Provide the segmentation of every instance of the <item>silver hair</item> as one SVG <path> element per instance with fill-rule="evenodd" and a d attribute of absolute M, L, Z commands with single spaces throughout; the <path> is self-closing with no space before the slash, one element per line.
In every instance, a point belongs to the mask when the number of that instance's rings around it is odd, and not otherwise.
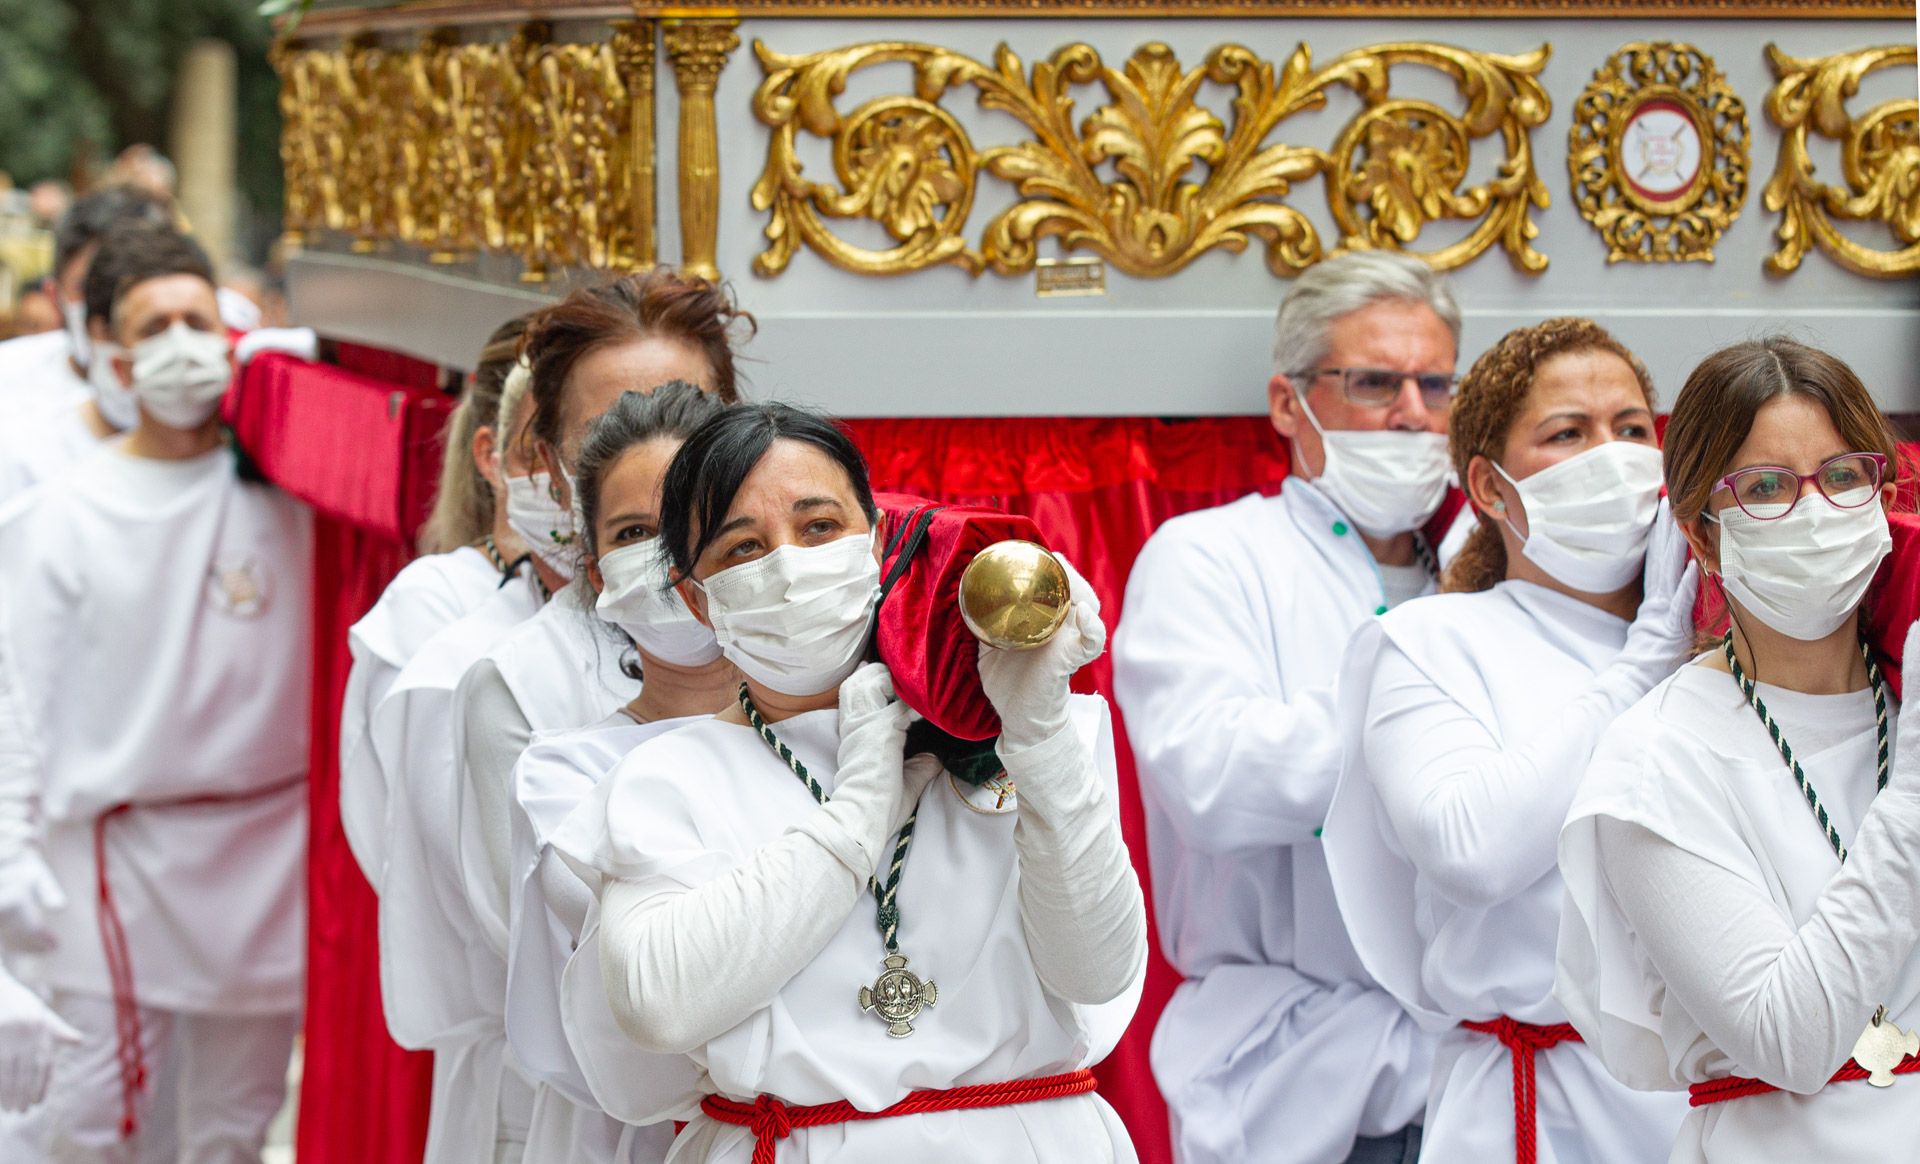
<path fill-rule="evenodd" d="M 1339 318 L 1383 301 L 1409 301 L 1428 305 L 1448 328 L 1458 351 L 1462 317 L 1447 280 L 1422 260 L 1392 251 L 1352 251 L 1321 261 L 1298 277 L 1279 307 L 1274 328 L 1273 373 L 1291 377 L 1317 366 L 1327 357 L 1330 329 Z"/>

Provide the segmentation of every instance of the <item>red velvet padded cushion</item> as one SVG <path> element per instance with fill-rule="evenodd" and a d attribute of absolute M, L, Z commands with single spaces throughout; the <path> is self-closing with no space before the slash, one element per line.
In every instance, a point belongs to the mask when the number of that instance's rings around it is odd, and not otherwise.
<path fill-rule="evenodd" d="M 880 493 L 875 496 L 881 512 L 878 535 L 883 549 L 882 580 L 894 579 L 879 607 L 876 631 L 877 656 L 889 666 L 898 697 L 938 728 L 961 740 L 984 741 L 999 735 L 1000 722 L 980 685 L 977 665 L 978 643 L 962 620 L 958 599 L 961 574 L 979 551 L 1000 540 L 1041 540 L 1033 520 L 981 507 L 939 504 L 912 495 Z M 900 535 L 917 525 L 927 517 L 924 536 L 902 546 Z M 894 574 L 902 555 L 910 552 L 902 574 Z"/>

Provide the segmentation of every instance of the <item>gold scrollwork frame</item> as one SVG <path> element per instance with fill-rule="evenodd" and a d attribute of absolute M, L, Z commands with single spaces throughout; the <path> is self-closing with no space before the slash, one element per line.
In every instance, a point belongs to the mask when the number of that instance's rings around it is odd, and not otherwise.
<path fill-rule="evenodd" d="M 1568 161 L 1576 206 L 1609 245 L 1608 262 L 1713 261 L 1715 244 L 1740 214 L 1747 192 L 1750 163 L 1750 133 L 1745 108 L 1711 58 L 1689 43 L 1637 42 L 1623 46 L 1598 70 L 1576 104 L 1568 141 Z M 1620 151 L 1627 127 L 1638 110 L 1657 100 L 1682 108 L 1702 143 L 1699 167 L 1690 185 L 1672 197 L 1656 201 L 1643 196 L 1629 179 Z"/>
<path fill-rule="evenodd" d="M 1215 247 L 1237 253 L 1259 238 L 1275 274 L 1297 273 L 1323 256 L 1317 228 L 1284 199 L 1296 184 L 1324 174 L 1342 249 L 1392 248 L 1417 253 L 1441 270 L 1457 267 L 1498 244 L 1523 272 L 1545 270 L 1528 207 L 1547 207 L 1549 196 L 1534 167 L 1530 132 L 1546 121 L 1551 103 L 1537 79 L 1551 49 L 1509 56 L 1412 41 L 1355 49 L 1316 71 L 1304 44 L 1278 65 L 1237 44 L 1220 45 L 1189 70 L 1164 43 L 1148 43 L 1115 69 L 1089 44 L 1069 44 L 1029 68 L 1004 44 L 990 65 L 929 43 L 875 42 L 804 55 L 784 55 L 757 41 L 753 47 L 766 75 L 754 96 L 753 111 L 774 130 L 765 167 L 752 192 L 754 208 L 771 213 L 756 273 L 776 276 L 803 244 L 840 268 L 869 276 L 902 274 L 949 262 L 973 273 L 1019 274 L 1034 268 L 1042 238 L 1098 254 L 1123 272 L 1144 277 L 1170 276 Z M 1355 92 L 1364 106 L 1329 150 L 1267 140 L 1282 119 L 1319 106 L 1339 86 Z M 979 150 L 940 100 L 960 87 L 974 89 L 981 108 L 1008 114 L 1028 130 L 1029 140 Z M 834 105 L 852 73 L 888 62 L 912 66 L 913 94 L 873 99 L 845 116 Z M 1391 94 L 1389 75 L 1396 65 L 1421 65 L 1451 76 L 1466 102 L 1462 113 Z M 988 222 L 977 247 L 964 235 L 980 171 L 1012 185 L 1019 199 Z M 797 153 L 800 131 L 831 141 L 837 187 L 807 179 Z M 1464 189 L 1472 142 L 1498 133 L 1506 152 L 1488 181 Z M 853 219 L 877 222 L 896 245 L 883 251 L 857 245 L 835 234 L 827 222 Z M 1447 220 L 1474 222 L 1466 237 L 1428 252 L 1410 251 L 1426 225 Z M 1230 123 L 1199 101 L 1207 82 L 1234 90 Z M 1108 100 L 1076 124 L 1074 90 L 1096 84 Z"/>
<path fill-rule="evenodd" d="M 541 282 L 556 267 L 622 268 L 650 264 L 653 258 L 653 107 L 654 25 L 648 21 L 619 21 L 604 41 L 556 44 L 544 22 L 520 24 L 507 39 L 464 42 L 452 28 L 427 28 L 411 43 L 383 43 L 365 35 L 331 47 L 276 43 L 271 56 L 281 78 L 282 158 L 287 190 L 285 220 L 289 241 L 300 244 L 320 230 L 349 235 L 354 250 L 366 253 L 395 240 L 424 247 L 431 262 L 453 263 L 483 251 L 517 256 L 526 281 Z"/>
<path fill-rule="evenodd" d="M 1766 114 L 1785 134 L 1777 167 L 1764 192 L 1766 209 L 1783 214 L 1776 233 L 1780 246 L 1765 262 L 1768 272 L 1781 275 L 1797 269 L 1806 252 L 1816 246 L 1844 268 L 1870 277 L 1897 278 L 1920 273 L 1920 101 L 1905 98 L 1885 101 L 1855 118 L 1845 107 L 1867 75 L 1888 68 L 1916 65 L 1918 55 L 1913 44 L 1888 45 L 1816 58 L 1792 58 L 1770 43 L 1766 51 L 1777 80 L 1765 101 Z M 1842 187 L 1819 182 L 1807 148 L 1811 133 L 1840 142 Z M 1890 252 L 1865 245 L 1837 229 L 1836 220 L 1883 223 L 1899 246 Z"/>

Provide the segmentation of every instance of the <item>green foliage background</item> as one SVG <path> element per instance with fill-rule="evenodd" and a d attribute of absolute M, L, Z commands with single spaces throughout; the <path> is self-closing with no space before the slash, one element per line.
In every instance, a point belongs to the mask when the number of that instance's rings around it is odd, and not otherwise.
<path fill-rule="evenodd" d="M 235 45 L 238 73 L 238 182 L 242 202 L 238 247 L 257 260 L 277 231 L 283 196 L 278 151 L 277 80 L 266 58 L 272 31 L 256 0 L 0 0 L 0 167 L 22 185 L 45 178 L 69 179 L 106 164 L 123 147 L 144 141 L 169 154 L 170 104 L 179 63 L 193 40 L 211 37 Z"/>

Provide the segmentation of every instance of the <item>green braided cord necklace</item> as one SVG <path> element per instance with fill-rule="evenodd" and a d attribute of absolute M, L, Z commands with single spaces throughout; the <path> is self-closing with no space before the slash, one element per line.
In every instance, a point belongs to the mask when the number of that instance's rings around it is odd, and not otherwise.
<path fill-rule="evenodd" d="M 898 833 L 884 884 L 870 876 L 868 886 L 876 901 L 877 921 L 887 955 L 883 960 L 883 972 L 872 986 L 859 989 L 860 1007 L 888 1024 L 888 1034 L 899 1039 L 913 1033 L 911 1022 L 923 1008 L 936 1005 L 939 991 L 933 981 L 920 979 L 905 969 L 908 959 L 900 954 L 897 937 L 901 918 L 897 898 L 904 865 L 913 838 L 917 816 L 917 805 Z M 797 777 L 818 805 L 830 799 L 802 762 L 775 733 L 759 713 L 744 682 L 737 687 L 737 701 L 752 728 Z"/>
<path fill-rule="evenodd" d="M 1830 820 L 1828 813 L 1778 725 L 1757 693 L 1757 684 L 1746 676 L 1736 657 L 1733 645 L 1733 631 L 1729 629 L 1723 639 L 1723 651 L 1735 680 L 1745 698 L 1755 711 L 1789 769 L 1830 845 L 1842 863 L 1846 861 L 1847 852 Z M 1877 745 L 1877 791 L 1885 788 L 1889 778 L 1889 741 L 1886 692 L 1880 671 L 1867 644 L 1863 640 L 1861 647 L 1875 704 Z"/>

